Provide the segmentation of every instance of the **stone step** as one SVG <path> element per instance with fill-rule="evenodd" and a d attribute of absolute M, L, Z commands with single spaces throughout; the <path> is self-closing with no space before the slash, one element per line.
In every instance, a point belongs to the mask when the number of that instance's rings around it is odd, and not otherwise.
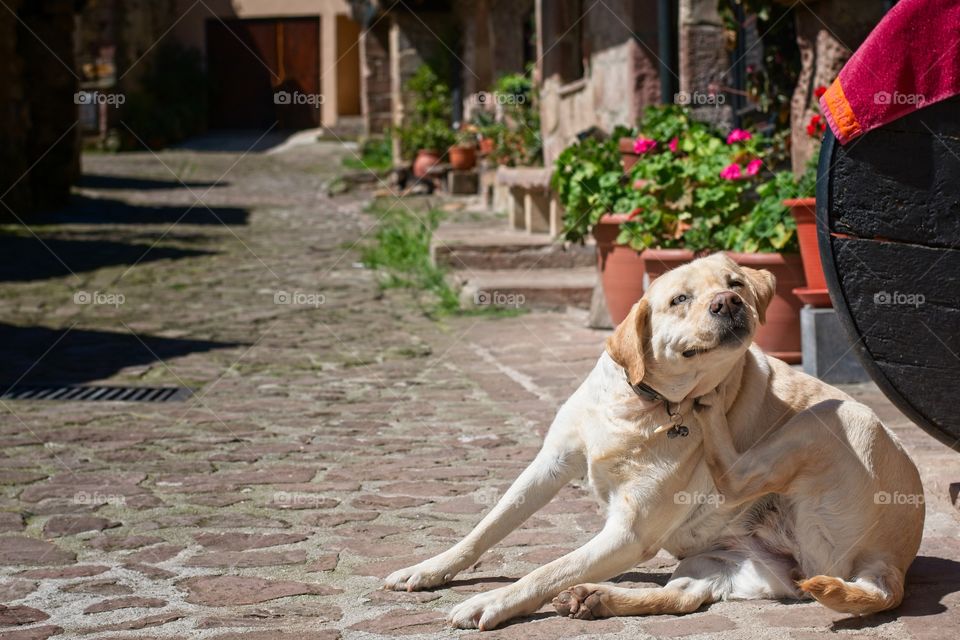
<path fill-rule="evenodd" d="M 441 225 L 434 234 L 431 250 L 433 259 L 436 264 L 456 270 L 489 270 L 532 269 L 536 270 L 589 267 L 595 267 L 595 248 L 592 243 L 584 245 L 565 244 L 546 235 L 533 234 L 497 227 L 493 228 L 488 224 L 469 224 Z"/>
<path fill-rule="evenodd" d="M 528 310 L 533 309 L 560 309 L 568 307 L 589 309 L 597 274 L 595 266 L 551 269 L 520 269 L 456 271 L 452 276 L 461 288 L 460 298 L 463 308 L 481 307 L 490 305 L 505 309 L 516 308 Z"/>

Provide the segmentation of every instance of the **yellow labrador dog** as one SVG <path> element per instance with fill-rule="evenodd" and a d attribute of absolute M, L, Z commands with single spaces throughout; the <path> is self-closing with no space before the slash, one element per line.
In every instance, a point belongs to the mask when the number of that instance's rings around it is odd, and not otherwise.
<path fill-rule="evenodd" d="M 607 512 L 604 528 L 580 548 L 536 570 L 511 585 L 474 596 L 453 608 L 448 617 L 455 627 L 489 630 L 512 618 L 529 614 L 551 599 L 559 613 L 581 619 L 628 615 L 688 613 L 716 600 L 811 597 L 836 611 L 866 615 L 897 606 L 903 598 L 904 575 L 918 550 L 925 516 L 919 473 L 899 443 L 867 406 L 749 346 L 775 290 L 771 273 L 741 267 L 721 253 L 675 269 L 658 278 L 608 340 L 606 352 L 584 382 L 559 411 L 536 458 L 473 531 L 448 551 L 386 577 L 387 588 L 416 591 L 445 584 L 549 501 L 566 482 L 585 473 Z M 614 576 L 653 556 L 663 548 L 681 560 L 665 587 L 634 589 L 594 583 Z"/>

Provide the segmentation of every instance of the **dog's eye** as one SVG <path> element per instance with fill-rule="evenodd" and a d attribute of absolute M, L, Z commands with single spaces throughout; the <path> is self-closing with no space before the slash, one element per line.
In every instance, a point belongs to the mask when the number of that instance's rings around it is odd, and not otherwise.
<path fill-rule="evenodd" d="M 732 288 L 739 288 L 744 286 L 743 282 L 739 280 L 733 280 L 729 282 L 729 287 Z"/>
<path fill-rule="evenodd" d="M 686 295 L 682 294 L 677 296 L 671 301 L 671 306 L 675 306 L 684 302 L 689 298 Z"/>

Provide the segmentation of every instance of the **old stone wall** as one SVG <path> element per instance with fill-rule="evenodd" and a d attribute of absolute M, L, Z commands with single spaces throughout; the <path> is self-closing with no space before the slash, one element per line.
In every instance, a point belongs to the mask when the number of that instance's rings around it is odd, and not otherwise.
<path fill-rule="evenodd" d="M 0 134 L 4 143 L 0 149 L 0 196 L 13 213 L 0 205 L 0 211 L 6 218 L 22 217 L 33 210 L 61 206 L 68 199 L 70 186 L 79 175 L 79 133 L 76 126 L 77 112 L 74 95 L 78 88 L 78 77 L 75 70 L 73 39 L 75 14 L 73 0 L 32 0 L 26 3 L 16 0 L 7 7 L 17 13 L 16 18 L 7 10 L 0 11 L 0 104 L 4 105 L 0 118 Z"/>
<path fill-rule="evenodd" d="M 733 121 L 733 111 L 730 104 L 711 99 L 721 94 L 721 88 L 731 84 L 730 75 L 733 69 L 727 37 L 716 3 L 702 0 L 682 0 L 679 5 L 678 28 L 678 50 L 680 95 L 675 97 L 691 109 L 697 118 L 711 123 L 722 129 L 729 128 Z"/>
<path fill-rule="evenodd" d="M 568 29 L 572 16 L 561 14 L 562 3 L 538 0 L 538 32 L 543 35 L 539 43 L 541 90 L 541 117 L 545 162 L 548 166 L 566 146 L 573 142 L 577 133 L 594 126 L 610 132 L 618 124 L 630 125 L 635 124 L 644 107 L 660 100 L 659 74 L 656 53 L 658 45 L 655 0 L 614 0 L 588 9 L 582 19 L 582 49 L 584 73 L 582 78 L 572 80 L 563 76 L 560 68 L 571 61 L 559 59 L 565 54 L 563 43 L 558 41 Z"/>
<path fill-rule="evenodd" d="M 391 110 L 392 106 L 389 49 L 389 22 L 383 19 L 362 32 L 360 41 L 362 85 L 361 99 L 363 103 L 362 111 L 366 116 L 366 131 L 371 134 L 383 134 L 391 125 Z"/>
<path fill-rule="evenodd" d="M 803 172 L 807 163 L 819 147 L 817 142 L 806 133 L 806 125 L 817 111 L 814 92 L 818 86 L 827 86 L 834 80 L 845 63 L 884 15 L 884 4 L 867 0 L 826 0 L 795 7 L 797 40 L 801 55 L 801 72 L 791 102 L 791 120 L 792 138 L 791 159 L 794 172 L 799 174 Z"/>

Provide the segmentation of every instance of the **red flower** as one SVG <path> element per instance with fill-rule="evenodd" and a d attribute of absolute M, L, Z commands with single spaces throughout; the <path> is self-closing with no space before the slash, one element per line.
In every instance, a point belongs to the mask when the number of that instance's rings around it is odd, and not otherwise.
<path fill-rule="evenodd" d="M 827 89 L 826 87 L 821 85 L 815 88 L 815 95 L 818 99 L 824 95 L 826 93 Z"/>
<path fill-rule="evenodd" d="M 655 140 L 641 136 L 635 140 L 633 149 L 635 154 L 642 155 L 653 149 L 658 144 Z"/>
<path fill-rule="evenodd" d="M 743 141 L 747 141 L 751 139 L 752 135 L 748 131 L 741 129 L 733 129 L 728 136 L 726 140 L 727 144 L 730 145 Z"/>
<path fill-rule="evenodd" d="M 729 180 L 736 180 L 742 178 L 740 166 L 735 163 L 731 163 L 721 171 L 720 176 L 722 179 Z"/>
<path fill-rule="evenodd" d="M 752 159 L 748 164 L 746 168 L 746 176 L 754 176 L 758 174 L 762 166 L 762 160 L 758 159 Z"/>
<path fill-rule="evenodd" d="M 806 127 L 807 134 L 812 137 L 818 137 L 826 131 L 826 124 L 822 119 L 820 115 L 813 115 Z"/>
<path fill-rule="evenodd" d="M 669 143 L 668 146 L 669 150 L 673 153 L 677 153 L 679 140 L 678 137 L 674 137 Z"/>

